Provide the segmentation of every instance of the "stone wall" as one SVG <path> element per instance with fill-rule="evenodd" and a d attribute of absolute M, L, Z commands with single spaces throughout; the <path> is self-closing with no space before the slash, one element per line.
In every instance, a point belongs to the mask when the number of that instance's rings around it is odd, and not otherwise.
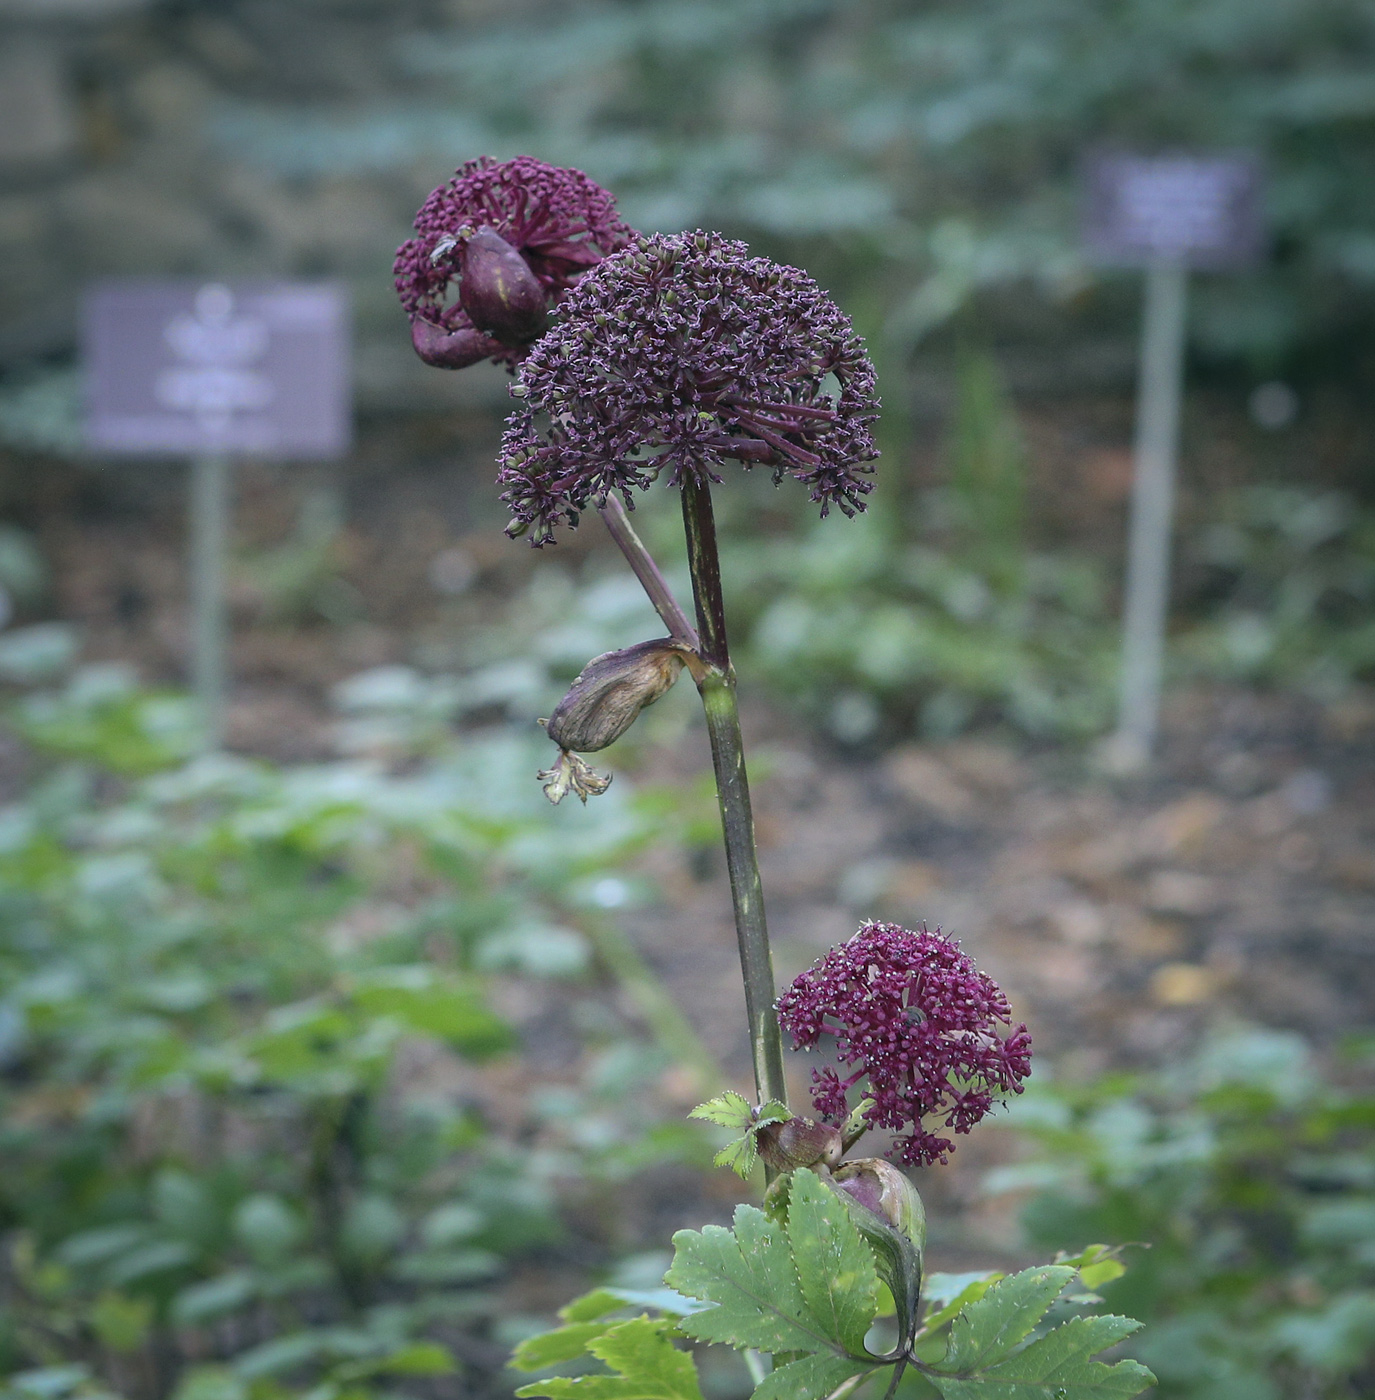
<path fill-rule="evenodd" d="M 16 382 L 71 361 L 83 289 L 104 274 L 331 277 L 348 282 L 355 311 L 357 400 L 362 413 L 472 406 L 505 399 L 501 375 L 442 376 L 415 361 L 390 284 L 390 259 L 422 197 L 473 151 L 428 152 L 357 170 L 285 173 L 235 138 L 249 120 L 260 147 L 308 118 L 317 127 L 335 111 L 345 131 L 352 116 L 418 97 L 415 78 L 397 61 L 398 44 L 407 35 L 481 16 L 480 8 L 422 0 L 0 0 L 0 381 Z"/>

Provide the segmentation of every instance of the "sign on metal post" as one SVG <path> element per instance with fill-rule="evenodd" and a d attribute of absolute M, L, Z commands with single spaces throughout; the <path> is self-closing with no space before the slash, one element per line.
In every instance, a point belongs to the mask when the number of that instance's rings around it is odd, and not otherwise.
<path fill-rule="evenodd" d="M 1188 268 L 1222 269 L 1251 263 L 1262 248 L 1260 168 L 1254 157 L 1238 153 L 1143 156 L 1101 151 L 1087 165 L 1084 239 L 1092 256 L 1104 263 L 1146 267 L 1124 616 L 1118 727 L 1108 746 L 1109 763 L 1125 771 L 1148 763 L 1158 729 L 1169 584 L 1170 550 L 1183 378 Z"/>
<path fill-rule="evenodd" d="M 190 519 L 193 616 L 193 676 L 209 747 L 221 742 L 226 668 L 224 584 L 232 457 L 335 458 L 348 450 L 351 434 L 347 302 L 342 288 L 330 283 L 222 282 L 118 280 L 96 284 L 86 302 L 83 343 L 87 396 L 86 439 L 94 452 L 139 456 L 172 455 L 192 459 Z"/>

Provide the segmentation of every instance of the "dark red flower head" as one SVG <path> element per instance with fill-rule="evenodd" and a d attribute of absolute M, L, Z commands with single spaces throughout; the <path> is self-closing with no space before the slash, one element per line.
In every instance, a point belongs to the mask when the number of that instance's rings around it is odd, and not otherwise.
<path fill-rule="evenodd" d="M 850 1113 L 849 1091 L 873 1101 L 862 1116 L 869 1126 L 899 1133 L 893 1151 L 907 1165 L 944 1161 L 954 1144 L 923 1126 L 923 1117 L 944 1114 L 943 1126 L 963 1134 L 1009 1093 L 1019 1093 L 1030 1070 L 1030 1037 L 1024 1024 L 1011 1028 L 1008 1000 L 995 983 L 938 930 L 911 931 L 892 924 L 870 922 L 793 981 L 777 1003 L 781 1024 L 792 1035 L 795 1048 L 811 1048 L 825 1036 L 834 1036 L 837 1060 L 855 1070 L 844 1080 L 831 1068 L 813 1072 L 813 1104 L 822 1118 L 840 1125 Z"/>
<path fill-rule="evenodd" d="M 500 482 L 514 518 L 512 534 L 532 528 L 532 543 L 545 544 L 560 520 L 574 525 L 590 500 L 602 505 L 614 490 L 631 506 L 630 489 L 643 489 L 661 475 L 675 484 L 686 474 L 715 482 L 726 458 L 771 468 L 776 481 L 790 475 L 810 487 L 812 499 L 850 514 L 862 508 L 877 452 L 869 429 L 876 416 L 875 373 L 848 319 L 804 272 L 749 255 L 745 244 L 702 233 L 649 236 L 591 269 L 559 305 L 552 327 L 532 349 L 511 392 L 523 401 L 511 417 L 502 444 Z"/>
<path fill-rule="evenodd" d="M 550 166 L 527 155 L 500 163 L 487 156 L 464 164 L 450 182 L 431 193 L 415 219 L 416 236 L 399 247 L 393 267 L 398 294 L 412 322 L 413 342 L 422 358 L 441 367 L 459 368 L 489 357 L 514 367 L 545 325 L 545 314 L 580 275 L 606 255 L 625 246 L 636 233 L 616 215 L 614 197 L 580 171 Z M 449 299 L 454 281 L 459 282 L 457 298 Z"/>

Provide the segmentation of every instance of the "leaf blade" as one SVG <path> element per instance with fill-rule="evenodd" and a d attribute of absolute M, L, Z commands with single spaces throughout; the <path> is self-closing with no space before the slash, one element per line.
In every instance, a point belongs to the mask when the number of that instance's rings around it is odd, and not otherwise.
<path fill-rule="evenodd" d="M 873 1252 L 855 1225 L 844 1202 L 811 1171 L 796 1171 L 790 1197 L 787 1229 L 802 1296 L 812 1314 L 848 1354 L 861 1359 L 868 1355 L 863 1342 L 877 1311 L 878 1275 Z"/>
<path fill-rule="evenodd" d="M 997 1282 L 980 1298 L 966 1305 L 952 1320 L 950 1343 L 946 1355 L 936 1369 L 944 1373 L 968 1373 L 992 1365 L 1004 1357 L 1031 1332 L 1076 1272 L 1071 1266 L 1045 1265 L 1031 1268 Z"/>
<path fill-rule="evenodd" d="M 675 1257 L 664 1281 L 678 1292 L 713 1303 L 713 1307 L 680 1320 L 680 1329 L 698 1340 L 750 1347 L 773 1354 L 786 1351 L 813 1351 L 825 1345 L 825 1335 L 807 1309 L 798 1284 L 785 1231 L 756 1208 L 742 1205 L 735 1212 L 733 1232 L 719 1226 L 707 1226 L 701 1232 L 681 1231 L 674 1235 Z"/>
<path fill-rule="evenodd" d="M 750 1400 L 823 1400 L 848 1379 L 878 1368 L 847 1357 L 840 1357 L 825 1353 L 814 1353 L 773 1370 L 752 1392 Z"/>
<path fill-rule="evenodd" d="M 690 1119 L 704 1120 L 734 1131 L 743 1132 L 753 1124 L 753 1109 L 748 1100 L 741 1094 L 731 1089 L 693 1108 L 687 1115 Z"/>
<path fill-rule="evenodd" d="M 587 1351 L 620 1374 L 548 1378 L 522 1387 L 514 1393 L 523 1400 L 703 1400 L 692 1355 L 673 1346 L 669 1333 L 672 1324 L 643 1316 L 615 1324 L 586 1346 Z"/>

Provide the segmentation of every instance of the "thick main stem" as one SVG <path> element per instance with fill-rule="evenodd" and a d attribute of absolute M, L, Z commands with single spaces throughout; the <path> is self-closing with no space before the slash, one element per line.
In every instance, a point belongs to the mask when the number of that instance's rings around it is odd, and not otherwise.
<path fill-rule="evenodd" d="M 706 667 L 697 685 L 704 704 L 724 832 L 728 873 L 734 908 L 756 1085 L 761 1102 L 771 1099 L 787 1102 L 781 1035 L 775 1008 L 775 984 L 768 938 L 733 671 L 728 650 L 715 528 L 709 487 L 685 475 L 681 488 L 683 513 L 700 640 L 698 651 Z"/>

